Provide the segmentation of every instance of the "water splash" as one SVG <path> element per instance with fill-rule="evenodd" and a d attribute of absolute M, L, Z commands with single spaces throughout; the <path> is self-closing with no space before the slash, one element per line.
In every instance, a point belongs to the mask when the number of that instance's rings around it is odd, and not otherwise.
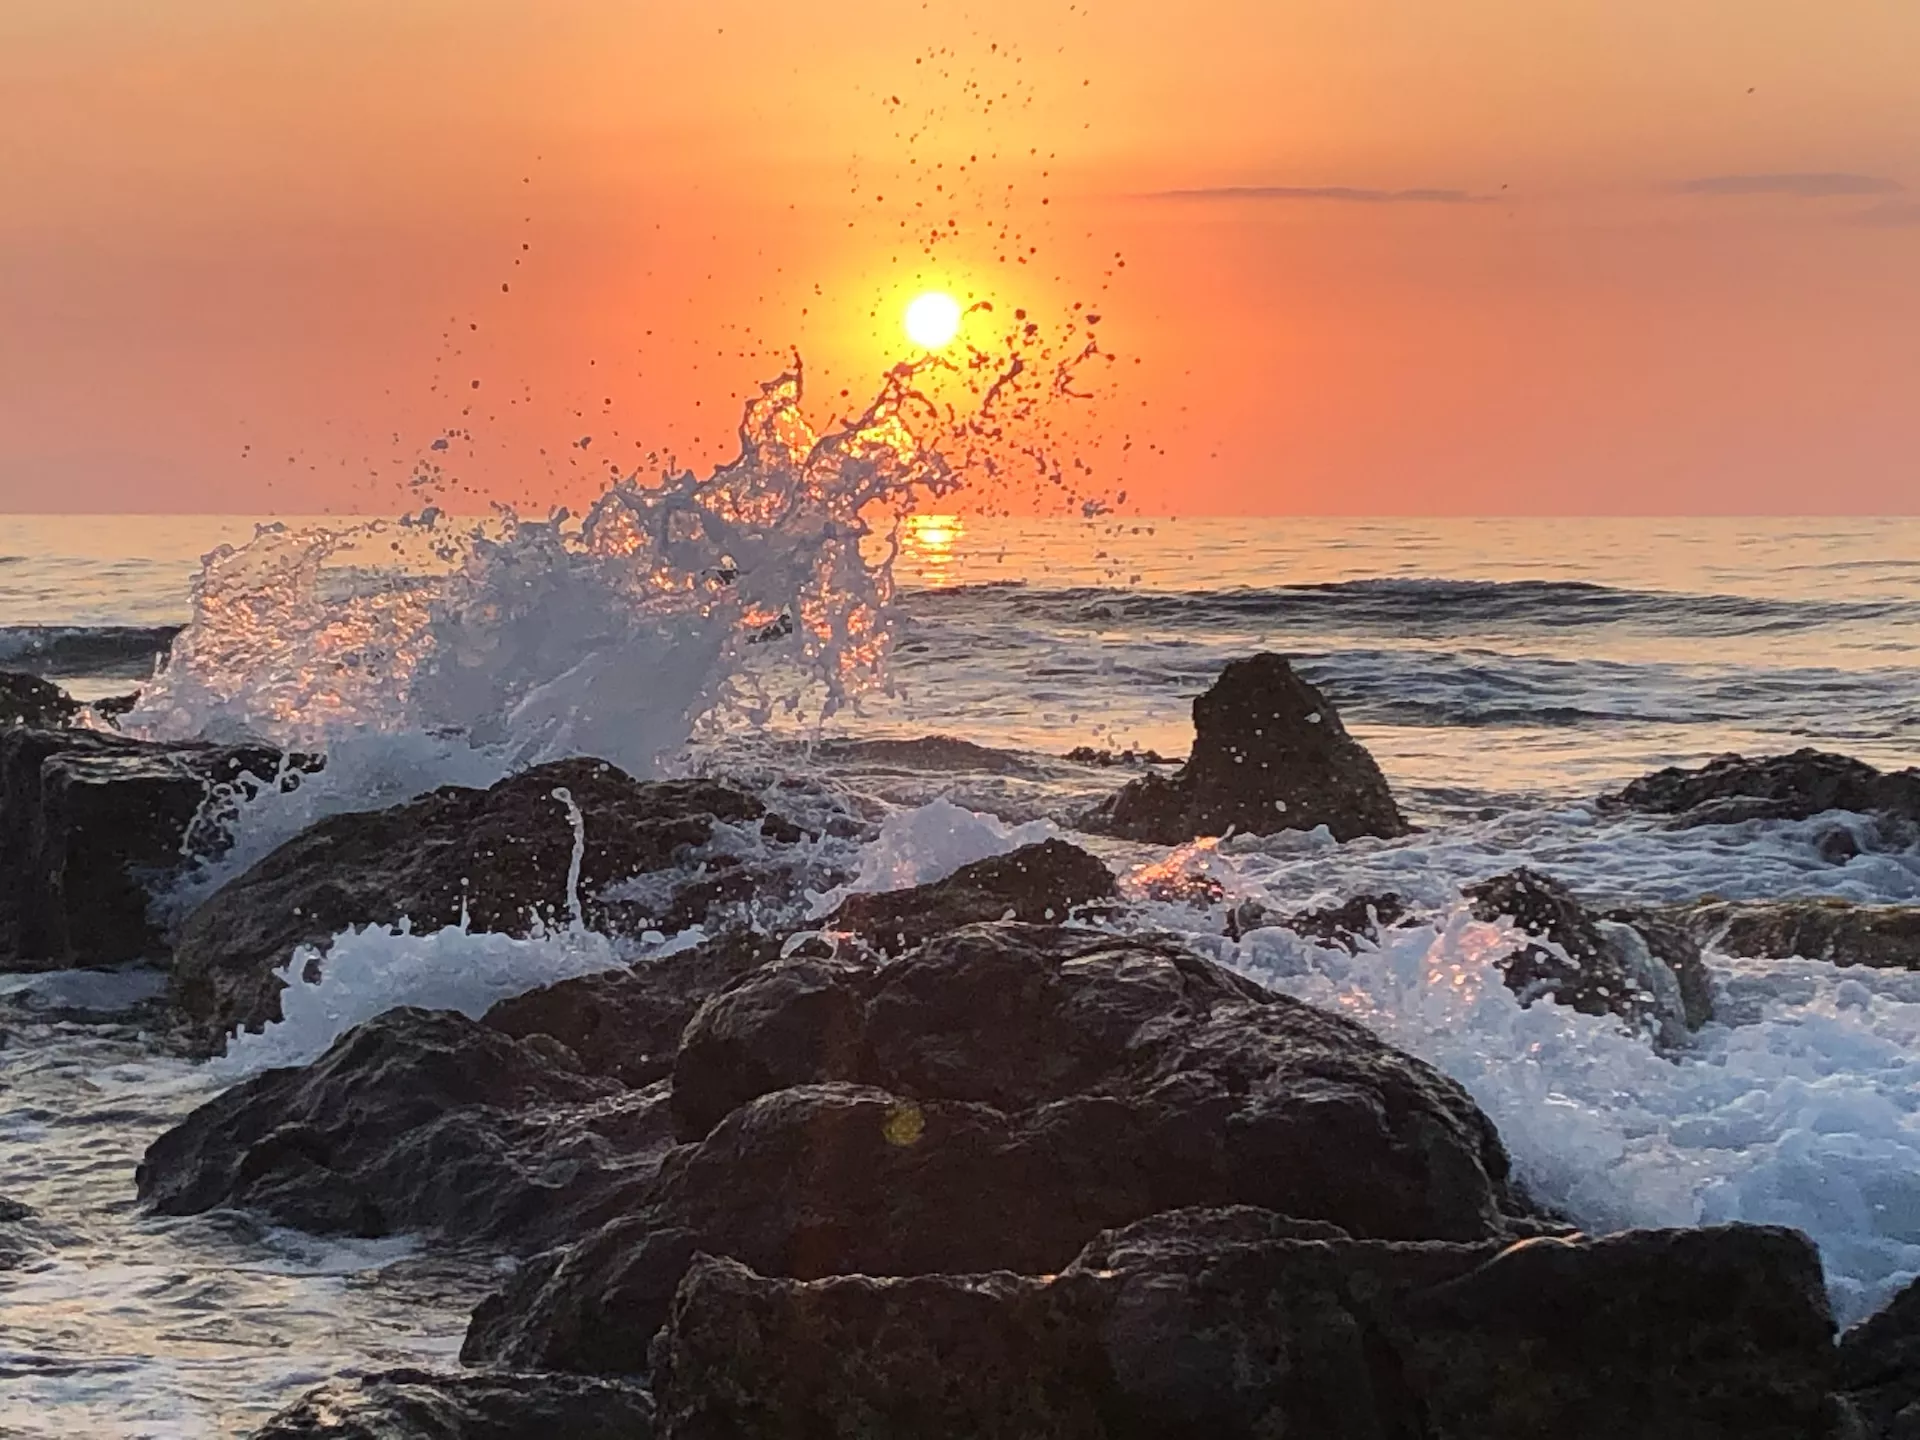
<path fill-rule="evenodd" d="M 213 551 L 193 585 L 193 618 L 123 728 L 154 739 L 255 737 L 294 748 L 325 749 L 342 738 L 372 734 L 453 736 L 516 767 L 572 754 L 598 754 L 638 774 L 658 773 L 704 718 L 722 709 L 762 721 L 778 711 L 831 715 L 883 678 L 888 649 L 898 519 L 926 498 L 948 495 L 961 481 L 942 448 L 970 456 L 988 421 L 941 411 L 916 388 L 919 366 L 891 371 L 873 405 L 846 426 L 817 434 L 803 417 L 798 369 L 765 384 L 744 410 L 740 457 L 703 478 L 689 472 L 616 482 L 577 520 L 562 510 L 536 521 L 503 509 L 488 522 L 457 521 L 436 510 L 339 529 L 263 526 L 250 544 Z M 874 546 L 876 523 L 895 527 L 890 541 Z"/>

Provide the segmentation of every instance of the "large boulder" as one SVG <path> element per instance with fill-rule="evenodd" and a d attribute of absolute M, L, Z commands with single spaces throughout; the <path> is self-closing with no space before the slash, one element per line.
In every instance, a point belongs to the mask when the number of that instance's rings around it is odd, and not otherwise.
<path fill-rule="evenodd" d="M 1686 930 L 1701 944 L 1726 954 L 1752 958 L 1809 958 L 1836 964 L 1920 971 L 1920 905 L 1870 905 L 1826 898 L 1738 902 L 1706 901 L 1665 909 L 1659 917 Z"/>
<path fill-rule="evenodd" d="M 1531 939 L 1499 963 L 1507 984 L 1528 1004 L 1545 996 L 1587 1014 L 1614 1014 L 1636 1027 L 1650 1026 L 1671 1042 L 1711 1017 L 1711 979 L 1697 943 L 1680 928 L 1659 919 L 1621 912 L 1612 917 L 1589 910 L 1560 881 L 1524 867 L 1464 888 L 1475 917 L 1490 922 L 1506 921 Z"/>
<path fill-rule="evenodd" d="M 535 767 L 484 790 L 449 786 L 388 810 L 329 816 L 281 846 L 203 902 L 183 923 L 174 951 L 172 999 L 187 1021 L 191 1042 L 210 1052 L 236 1027 L 257 1028 L 280 1016 L 278 970 L 300 946 L 322 947 L 347 926 L 395 923 L 406 917 L 419 930 L 454 924 L 465 913 L 475 929 L 525 935 L 536 915 L 565 921 L 574 838 L 569 811 L 554 792 L 567 789 L 584 816 L 585 846 L 580 875 L 587 922 L 598 926 L 613 906 L 627 926 L 645 921 L 603 894 L 620 882 L 671 869 L 689 850 L 711 841 L 717 825 L 759 826 L 770 840 L 797 840 L 800 832 L 742 791 L 708 780 L 640 782 L 602 761 L 576 758 Z M 679 915 L 684 925 L 704 916 Z"/>
<path fill-rule="evenodd" d="M 372 1373 L 352 1382 L 322 1386 L 279 1413 L 253 1433 L 252 1440 L 648 1440 L 653 1433 L 654 1405 L 645 1389 L 621 1381 L 575 1376 L 501 1373 L 447 1374 L 401 1369 Z"/>
<path fill-rule="evenodd" d="M 973 923 L 1011 919 L 1033 924 L 1061 924 L 1086 905 L 1116 897 L 1114 877 L 1097 858 L 1063 840 L 1051 839 L 967 865 L 942 880 L 904 890 L 852 894 L 824 922 L 828 928 L 851 932 L 882 953 L 901 954 L 933 937 Z"/>
<path fill-rule="evenodd" d="M 1920 768 L 1888 773 L 1849 757 L 1803 748 L 1788 755 L 1759 758 L 1724 755 L 1697 769 L 1671 767 L 1637 779 L 1618 792 L 1601 798 L 1602 807 L 1671 816 L 1676 827 L 1737 823 L 1754 820 L 1803 819 L 1834 810 L 1880 815 L 1920 822 Z"/>
<path fill-rule="evenodd" d="M 1064 1272 L 1047 1277 L 994 1274 L 804 1280 L 765 1277 L 733 1260 L 700 1256 L 684 1278 L 655 1351 L 660 1433 L 681 1440 L 918 1435 L 1123 1440 L 1288 1436 L 1462 1440 L 1818 1440 L 1838 1436 L 1839 1410 L 1830 1394 L 1832 1328 L 1813 1247 L 1798 1233 L 1748 1226 L 1518 1245 L 1365 1241 L 1309 1231 L 1269 1213 L 1236 1210 L 1170 1213 L 1095 1240 Z"/>
<path fill-rule="evenodd" d="M 154 893 L 194 859 L 219 849 L 223 794 L 256 789 L 279 779 L 283 757 L 264 747 L 157 744 L 82 730 L 39 730 L 15 726 L 0 732 L 0 969 L 42 970 L 165 958 L 166 940 L 150 913 Z"/>
<path fill-rule="evenodd" d="M 56 684 L 33 675 L 10 671 L 0 671 L 0 729 L 20 726 L 43 729 L 56 729 L 68 725 L 83 708 Z"/>
<path fill-rule="evenodd" d="M 1916 1440 L 1920 1435 L 1920 1279 L 1908 1284 L 1885 1310 L 1849 1330 L 1839 1342 L 1839 1385 L 1847 1394 L 1865 1429 L 1866 1440 Z"/>
<path fill-rule="evenodd" d="M 770 1275 L 1059 1270 L 1097 1230 L 1183 1205 L 1247 1203 L 1336 1223 L 1359 1235 L 1460 1239 L 1535 1233 L 1541 1228 L 1510 1184 L 1508 1161 L 1491 1124 L 1456 1084 L 1352 1022 L 1270 993 L 1177 947 L 1083 932 L 999 923 L 958 931 L 879 969 L 815 959 L 765 967 L 707 1003 L 689 1026 L 675 1070 L 673 1107 L 680 1135 L 706 1134 L 668 1156 L 644 1205 L 564 1251 L 535 1260 L 475 1314 L 463 1355 L 530 1368 L 621 1372 L 639 1368 L 681 1274 L 697 1250 L 733 1256 Z"/>
<path fill-rule="evenodd" d="M 1083 819 L 1086 828 L 1124 838 L 1169 845 L 1229 832 L 1263 834 L 1325 826 L 1341 842 L 1363 836 L 1396 837 L 1410 831 L 1376 762 L 1348 733 L 1334 707 L 1319 690 L 1296 675 L 1284 657 L 1263 653 L 1228 663 L 1213 686 L 1193 702 L 1195 738 L 1188 762 L 1171 779 L 1152 772 L 1130 783 Z"/>
<path fill-rule="evenodd" d="M 528 1250 L 559 1243 L 637 1202 L 671 1143 L 664 1085 L 636 1091 L 580 1073 L 570 1053 L 549 1041 L 515 1038 L 455 1013 L 402 1008 L 348 1031 L 312 1066 L 261 1072 L 208 1101 L 150 1145 L 135 1177 L 140 1198 L 162 1214 L 183 1215 L 230 1207 L 250 1209 L 277 1223 L 316 1232 L 373 1236 L 423 1231 Z"/>

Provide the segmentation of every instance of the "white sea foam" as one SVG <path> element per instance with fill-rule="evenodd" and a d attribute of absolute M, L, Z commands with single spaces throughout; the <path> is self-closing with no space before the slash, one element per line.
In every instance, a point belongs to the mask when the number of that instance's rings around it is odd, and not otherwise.
<path fill-rule="evenodd" d="M 265 1069 L 311 1063 L 347 1030 L 403 1005 L 457 1011 L 475 1020 L 500 1001 L 558 981 L 619 968 L 626 963 L 606 936 L 580 929 L 538 933 L 524 938 L 452 927 L 417 934 L 404 924 L 391 928 L 373 926 L 341 932 L 323 952 L 303 946 L 275 973 L 287 984 L 280 997 L 282 1017 L 257 1032 L 237 1031 L 210 1067 L 223 1078 L 238 1079 Z M 320 960 L 318 980 L 303 978 L 309 961 Z"/>
<path fill-rule="evenodd" d="M 1714 961 L 1720 1012 L 1737 1023 L 1711 1023 L 1688 1052 L 1669 1060 L 1607 1021 L 1544 1002 L 1522 1009 L 1493 966 L 1515 938 L 1458 910 L 1446 924 L 1388 933 L 1384 946 L 1354 955 L 1313 947 L 1283 929 L 1256 929 L 1238 943 L 1195 937 L 1240 971 L 1300 998 L 1352 1016 L 1460 1081 L 1493 1119 L 1531 1191 L 1594 1231 L 1741 1221 L 1799 1227 L 1819 1244 L 1836 1313 L 1844 1325 L 1874 1311 L 1920 1271 L 1920 976 L 1796 961 Z"/>
<path fill-rule="evenodd" d="M 1045 819 L 1012 826 L 990 814 L 972 811 L 943 798 L 922 806 L 895 812 L 884 820 L 876 837 L 861 849 L 857 875 L 846 884 L 816 897 L 811 910 L 812 919 L 826 916 L 850 894 L 903 889 L 938 881 L 967 865 L 1060 835 L 1059 827 Z"/>

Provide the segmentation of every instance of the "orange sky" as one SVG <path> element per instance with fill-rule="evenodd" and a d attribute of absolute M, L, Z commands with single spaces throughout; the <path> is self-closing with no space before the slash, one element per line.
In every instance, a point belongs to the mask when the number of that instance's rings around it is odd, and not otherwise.
<path fill-rule="evenodd" d="M 652 447 L 700 463 L 722 456 L 740 395 L 797 346 L 824 415 L 905 352 L 896 310 L 926 283 L 1055 321 L 1090 306 L 1113 355 L 1096 401 L 1063 411 L 1054 437 L 1142 513 L 1916 512 L 1920 499 L 1920 7 L 1897 0 L 1190 0 L 704 1 L 698 5 L 599 0 L 6 0 L 0 27 L 0 510 L 391 510 L 422 457 L 442 459 L 479 491 L 523 501 L 578 500 L 610 463 L 633 465 Z M 426 448 L 450 428 L 471 433 L 443 455 Z"/>

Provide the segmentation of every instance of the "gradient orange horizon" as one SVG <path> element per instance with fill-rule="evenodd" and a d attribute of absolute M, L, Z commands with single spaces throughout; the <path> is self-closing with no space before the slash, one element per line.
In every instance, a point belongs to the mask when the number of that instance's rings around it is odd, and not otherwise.
<path fill-rule="evenodd" d="M 1113 362 L 1093 403 L 1063 407 L 1053 438 L 1139 514 L 1917 513 L 1920 503 L 1920 8 L 1873 1 L 1469 0 L 1425 8 L 1382 0 L 1146 0 L 657 4 L 506 0 L 10 0 L 0 28 L 0 511 L 369 512 L 401 507 L 422 461 L 450 466 L 449 499 L 573 504 L 652 453 L 702 467 L 728 455 L 740 398 L 799 351 L 820 421 L 859 406 L 884 368 L 909 354 L 899 310 L 923 287 L 991 303 L 994 326 L 1020 307 L 1050 322 L 1095 309 Z M 942 510 L 1028 501 L 965 493 Z"/>

